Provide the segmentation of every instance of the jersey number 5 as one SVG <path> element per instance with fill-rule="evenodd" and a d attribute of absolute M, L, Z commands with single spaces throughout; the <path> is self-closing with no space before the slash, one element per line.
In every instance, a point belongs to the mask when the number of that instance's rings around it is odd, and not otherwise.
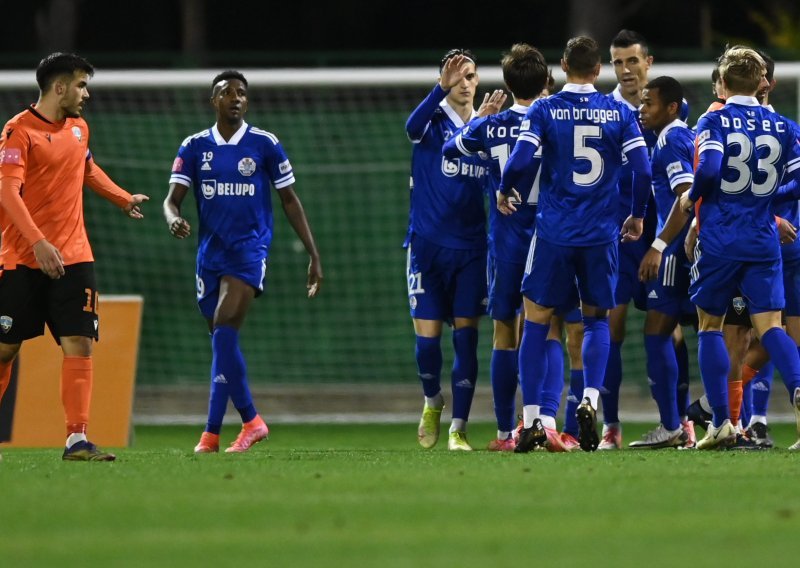
<path fill-rule="evenodd" d="M 576 126 L 574 130 L 574 156 L 576 160 L 580 159 L 589 161 L 590 167 L 588 172 L 580 174 L 573 170 L 573 182 L 579 186 L 590 186 L 596 183 L 602 175 L 604 167 L 602 156 L 596 149 L 586 145 L 588 139 L 602 139 L 602 132 L 599 126 L 593 125 L 585 125 L 583 126 Z"/>

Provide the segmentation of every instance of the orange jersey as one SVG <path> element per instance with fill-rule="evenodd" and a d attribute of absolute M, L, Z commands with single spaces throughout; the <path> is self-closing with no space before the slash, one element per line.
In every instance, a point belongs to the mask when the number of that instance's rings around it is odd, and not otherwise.
<path fill-rule="evenodd" d="M 0 137 L 0 177 L 19 178 L 22 182 L 20 195 L 35 224 L 47 240 L 61 252 L 64 265 L 92 261 L 93 257 L 84 224 L 83 205 L 83 192 L 85 168 L 90 155 L 88 148 L 89 132 L 87 123 L 81 118 L 67 118 L 63 123 L 51 123 L 31 106 L 7 122 Z M 2 245 L 0 249 L 0 266 L 11 270 L 19 264 L 38 269 L 31 245 L 15 225 L 11 223 L 8 213 L 0 206 L 0 227 L 2 231 Z"/>

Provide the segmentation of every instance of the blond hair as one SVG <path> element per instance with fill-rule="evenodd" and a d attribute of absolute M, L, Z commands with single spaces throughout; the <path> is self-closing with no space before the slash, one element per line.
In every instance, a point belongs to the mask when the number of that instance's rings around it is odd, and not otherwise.
<path fill-rule="evenodd" d="M 728 48 L 719 59 L 718 64 L 719 72 L 729 92 L 742 94 L 749 93 L 755 93 L 758 89 L 766 70 L 766 64 L 764 60 L 754 49 L 739 45 Z"/>

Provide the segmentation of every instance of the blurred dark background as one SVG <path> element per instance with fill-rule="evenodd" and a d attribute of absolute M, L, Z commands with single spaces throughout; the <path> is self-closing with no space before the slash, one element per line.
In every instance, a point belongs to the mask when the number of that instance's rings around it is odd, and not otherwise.
<path fill-rule="evenodd" d="M 492 61 L 513 42 L 524 41 L 540 47 L 550 59 L 558 57 L 567 38 L 588 33 L 604 45 L 623 27 L 637 30 L 647 38 L 658 61 L 705 61 L 715 57 L 726 43 L 744 43 L 766 49 L 778 60 L 800 59 L 800 2 L 788 0 L 672 0 L 668 2 L 649 0 L 530 0 L 513 3 L 427 0 L 338 0 L 334 2 L 310 1 L 239 0 L 235 2 L 203 0 L 138 0 L 134 2 L 99 0 L 2 0 L 1 68 L 32 68 L 42 56 L 55 50 L 79 52 L 101 67 L 149 67 L 170 68 L 236 66 L 301 67 L 429 64 L 452 46 L 466 46 Z"/>

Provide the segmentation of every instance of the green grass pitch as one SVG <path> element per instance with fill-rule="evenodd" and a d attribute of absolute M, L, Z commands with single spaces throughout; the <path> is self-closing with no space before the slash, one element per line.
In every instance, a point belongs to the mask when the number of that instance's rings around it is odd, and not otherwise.
<path fill-rule="evenodd" d="M 450 453 L 442 442 L 430 452 L 417 447 L 414 425 L 275 425 L 268 440 L 244 455 L 192 455 L 200 428 L 174 427 L 137 427 L 134 447 L 119 451 L 116 463 L 63 463 L 58 450 L 0 449 L 0 566 L 11 568 L 44 567 L 401 567 L 634 566 L 679 568 L 685 566 L 796 566 L 800 503 L 797 491 L 800 456 L 779 448 L 768 452 L 625 451 L 612 453 L 532 454 Z M 481 448 L 495 434 L 490 423 L 470 426 L 470 441 Z M 794 425 L 777 425 L 771 434 L 783 449 L 795 440 Z M 625 425 L 627 442 L 641 436 L 647 425 Z M 237 430 L 232 426 L 223 431 L 223 441 L 231 441 Z"/>

